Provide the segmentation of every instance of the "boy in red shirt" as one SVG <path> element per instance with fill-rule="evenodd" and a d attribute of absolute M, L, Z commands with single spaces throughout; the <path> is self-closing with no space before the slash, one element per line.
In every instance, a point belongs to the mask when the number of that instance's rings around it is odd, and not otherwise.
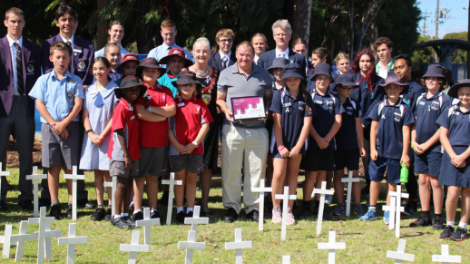
<path fill-rule="evenodd" d="M 167 171 L 168 155 L 168 144 L 167 133 L 169 126 L 167 118 L 176 114 L 176 106 L 170 89 L 157 83 L 157 80 L 165 71 L 154 58 L 147 58 L 142 60 L 136 70 L 136 75 L 142 78 L 144 84 L 147 88 L 147 96 L 137 100 L 136 110 L 139 121 L 140 148 L 141 158 L 139 163 L 140 167 L 139 176 L 134 178 L 134 221 L 143 219 L 142 205 L 143 191 L 145 180 L 147 183 L 147 191 L 148 201 L 151 212 L 150 218 L 160 218 L 157 209 L 158 183 L 158 177 L 165 175 Z"/>
<path fill-rule="evenodd" d="M 177 221 L 184 225 L 184 217 L 193 217 L 193 210 L 195 202 L 197 174 L 203 171 L 203 141 L 209 129 L 209 125 L 213 120 L 207 105 L 200 98 L 196 98 L 196 93 L 197 89 L 201 89 L 201 85 L 196 79 L 196 75 L 192 72 L 184 71 L 179 73 L 178 80 L 175 82 L 178 90 L 178 94 L 175 100 L 177 106 L 176 115 L 170 119 L 171 128 L 168 131 L 168 136 L 171 143 L 170 148 L 170 161 L 172 170 L 176 173 L 176 180 L 183 180 L 183 185 L 176 185 L 174 190 L 177 209 Z M 183 208 L 184 197 L 186 194 L 187 212 L 185 215 Z"/>
<path fill-rule="evenodd" d="M 115 210 L 113 218 L 111 220 L 111 224 L 122 229 L 127 229 L 133 226 L 132 221 L 128 218 L 127 214 L 129 206 L 129 198 L 125 201 L 125 197 L 131 197 L 124 193 L 130 193 L 132 189 L 132 177 L 138 176 L 139 170 L 139 162 L 138 160 L 141 156 L 139 148 L 139 144 L 138 121 L 134 110 L 135 106 L 135 101 L 145 93 L 145 86 L 140 84 L 138 79 L 134 76 L 129 76 L 123 79 L 120 87 L 115 87 L 115 96 L 120 99 L 113 112 L 112 127 L 113 135 L 110 140 L 108 154 L 110 161 L 110 175 L 113 177 L 118 177 L 118 181 L 113 202 L 115 203 Z M 124 210 L 122 210 L 124 204 Z"/>

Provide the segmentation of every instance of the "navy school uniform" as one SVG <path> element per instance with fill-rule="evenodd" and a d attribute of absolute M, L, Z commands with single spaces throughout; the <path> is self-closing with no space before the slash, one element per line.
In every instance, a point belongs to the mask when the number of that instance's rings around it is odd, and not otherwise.
<path fill-rule="evenodd" d="M 361 117 L 360 105 L 354 100 L 350 98 L 348 98 L 342 105 L 345 110 L 342 114 L 342 123 L 341 127 L 335 136 L 336 143 L 337 147 L 335 154 L 335 164 L 336 170 L 341 170 L 346 167 L 350 170 L 359 170 L 359 157 L 360 159 L 359 144 L 357 138 L 356 123 L 356 119 Z"/>
<path fill-rule="evenodd" d="M 459 155 L 466 151 L 470 145 L 470 137 L 467 136 L 470 134 L 470 111 L 465 112 L 461 112 L 459 104 L 450 107 L 442 113 L 436 122 L 441 126 L 449 130 L 448 134 L 448 138 L 453 149 L 456 154 Z M 470 187 L 470 157 L 465 160 L 467 165 L 463 168 L 457 168 L 452 165 L 450 156 L 445 152 L 443 153 L 438 183 L 442 185 L 461 187 Z"/>
<path fill-rule="evenodd" d="M 316 84 L 314 80 L 313 80 L 311 76 L 313 76 L 314 72 L 315 71 L 313 71 L 310 76 L 307 77 L 308 81 L 307 82 L 307 91 L 310 93 L 316 89 Z M 336 85 L 335 81 L 338 76 L 338 74 L 333 71 L 333 69 L 330 70 L 330 74 L 332 77 L 333 81 L 329 84 L 328 89 L 329 92 L 332 92 Z"/>
<path fill-rule="evenodd" d="M 292 98 L 287 87 L 275 91 L 270 109 L 273 113 L 281 114 L 281 121 L 283 145 L 290 151 L 298 142 L 304 123 L 304 117 L 316 116 L 315 108 L 312 100 L 310 96 L 307 97 L 307 102 L 305 102 L 304 95 L 300 90 L 296 98 Z M 277 149 L 275 141 L 276 141 L 274 132 L 273 130 L 271 138 L 270 150 L 273 158 L 282 158 Z M 312 109 L 312 114 L 307 113 L 306 104 Z M 300 152 L 300 154 L 305 154 L 305 143 Z"/>
<path fill-rule="evenodd" d="M 450 98 L 442 91 L 440 91 L 430 98 L 427 98 L 426 93 L 421 94 L 417 99 L 415 103 L 414 115 L 416 118 L 416 142 L 420 144 L 424 143 L 432 137 L 440 127 L 436 122 L 441 114 L 446 111 L 451 104 Z M 415 166 L 415 172 L 419 174 L 428 174 L 435 177 L 439 176 L 440 169 L 441 165 L 443 148 L 439 140 L 424 153 L 420 155 L 414 153 L 415 158 L 414 162 Z"/>
<path fill-rule="evenodd" d="M 390 105 L 386 96 L 385 96 L 384 100 L 374 106 L 368 117 L 372 120 L 379 122 L 376 145 L 376 149 L 378 153 L 378 159 L 375 161 L 371 160 L 367 173 L 372 181 L 381 181 L 386 168 L 388 166 L 387 175 L 387 181 L 391 183 L 400 183 L 400 168 L 401 170 L 400 160 L 402 156 L 403 146 L 403 126 L 413 124 L 415 121 L 411 110 L 407 105 L 403 103 L 401 98 L 395 105 Z"/>
<path fill-rule="evenodd" d="M 311 96 L 316 114 L 312 119 L 312 124 L 319 136 L 324 137 L 328 134 L 335 121 L 335 115 L 342 114 L 344 109 L 339 99 L 338 99 L 331 93 L 327 92 L 324 96 L 320 94 L 315 90 L 311 94 Z M 336 146 L 335 138 L 332 139 L 327 149 L 320 149 L 317 145 L 316 141 L 310 136 L 308 138 L 308 145 L 306 153 L 306 158 L 302 160 L 301 168 L 307 171 L 330 171 L 334 170 L 334 153 Z"/>

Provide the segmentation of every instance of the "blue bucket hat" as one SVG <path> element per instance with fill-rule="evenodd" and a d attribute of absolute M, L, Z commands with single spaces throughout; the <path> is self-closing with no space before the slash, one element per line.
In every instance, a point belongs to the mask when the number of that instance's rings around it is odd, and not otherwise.
<path fill-rule="evenodd" d="M 283 69 L 283 73 L 282 80 L 286 79 L 287 78 L 299 78 L 303 80 L 304 80 L 304 78 L 300 72 L 300 65 L 296 63 L 290 63 L 286 65 L 285 65 Z"/>
<path fill-rule="evenodd" d="M 333 80 L 332 76 L 331 75 L 331 67 L 329 64 L 325 63 L 320 63 L 315 67 L 314 72 L 313 76 L 312 74 L 311 80 L 314 80 L 317 75 L 324 75 L 328 77 L 332 80 Z"/>
<path fill-rule="evenodd" d="M 445 71 L 444 67 L 438 64 L 433 64 L 429 66 L 425 74 L 425 75 L 422 76 L 422 78 L 429 77 L 438 77 L 446 79 L 445 78 Z"/>
<path fill-rule="evenodd" d="M 337 87 L 350 86 L 354 88 L 358 88 L 359 87 L 359 83 L 356 83 L 354 79 L 354 74 L 352 73 L 345 73 L 343 74 L 338 76 L 335 81 L 336 83 L 334 89 L 334 91 Z"/>
<path fill-rule="evenodd" d="M 447 95 L 454 98 L 458 98 L 458 90 L 463 87 L 470 87 L 470 79 L 465 79 L 461 81 L 461 82 L 454 85 L 450 88 L 447 94 L 449 94 Z"/>
<path fill-rule="evenodd" d="M 283 58 L 275 58 L 272 63 L 271 66 L 267 69 L 270 73 L 271 71 L 272 70 L 276 68 L 280 68 L 283 69 L 285 65 L 286 65 L 290 62 L 287 59 Z"/>
<path fill-rule="evenodd" d="M 407 92 L 409 87 L 409 84 L 407 83 L 403 83 L 401 82 L 401 78 L 395 75 L 391 75 L 386 78 L 384 83 L 380 84 L 379 85 L 379 89 L 381 89 L 385 94 L 385 87 L 390 84 L 395 84 L 403 87 L 403 91 L 399 94 L 403 94 Z"/>

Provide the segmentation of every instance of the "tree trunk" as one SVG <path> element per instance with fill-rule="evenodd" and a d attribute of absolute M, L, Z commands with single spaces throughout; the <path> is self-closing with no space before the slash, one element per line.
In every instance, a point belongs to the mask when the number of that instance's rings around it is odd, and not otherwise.
<path fill-rule="evenodd" d="M 357 35 L 356 44 L 355 43 L 356 49 L 356 51 L 360 51 L 362 46 L 362 41 L 367 31 L 370 27 L 371 23 L 375 20 L 379 11 L 385 0 L 371 0 L 368 5 L 367 9 L 365 9 L 365 10 L 362 17 L 362 24 Z"/>
<path fill-rule="evenodd" d="M 138 52 L 141 54 L 147 54 L 151 49 L 155 47 L 155 46 L 152 40 L 153 36 L 152 37 L 152 32 L 149 32 L 149 24 L 146 23 L 145 18 L 145 14 L 149 13 L 150 5 L 150 1 L 134 1 L 134 5 L 132 17 L 134 18 L 135 24 L 135 30 L 134 35 L 137 45 Z"/>
<path fill-rule="evenodd" d="M 348 12 L 350 23 L 350 29 L 351 33 L 350 42 L 350 58 L 351 66 L 354 59 L 354 45 L 355 41 L 354 28 L 354 0 L 352 0 L 352 3 L 348 3 Z"/>
<path fill-rule="evenodd" d="M 296 0 L 295 13 L 295 17 L 294 30 L 292 39 L 302 38 L 306 41 L 307 45 L 307 49 L 308 49 L 310 34 L 310 26 L 311 8 L 312 0 Z"/>
<path fill-rule="evenodd" d="M 100 13 L 103 7 L 107 4 L 109 0 L 99 0 L 97 1 L 98 7 L 97 12 L 98 16 L 97 35 L 96 44 L 97 42 L 97 47 L 94 49 L 98 50 L 103 46 L 104 46 L 107 41 L 106 39 L 107 35 L 107 23 L 101 19 Z"/>

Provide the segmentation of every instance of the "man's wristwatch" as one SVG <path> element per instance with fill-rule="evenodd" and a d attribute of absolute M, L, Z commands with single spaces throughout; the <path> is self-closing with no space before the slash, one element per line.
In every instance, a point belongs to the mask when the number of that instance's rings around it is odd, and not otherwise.
<path fill-rule="evenodd" d="M 196 141 L 191 142 L 196 146 L 197 149 L 199 147 L 199 143 Z"/>

